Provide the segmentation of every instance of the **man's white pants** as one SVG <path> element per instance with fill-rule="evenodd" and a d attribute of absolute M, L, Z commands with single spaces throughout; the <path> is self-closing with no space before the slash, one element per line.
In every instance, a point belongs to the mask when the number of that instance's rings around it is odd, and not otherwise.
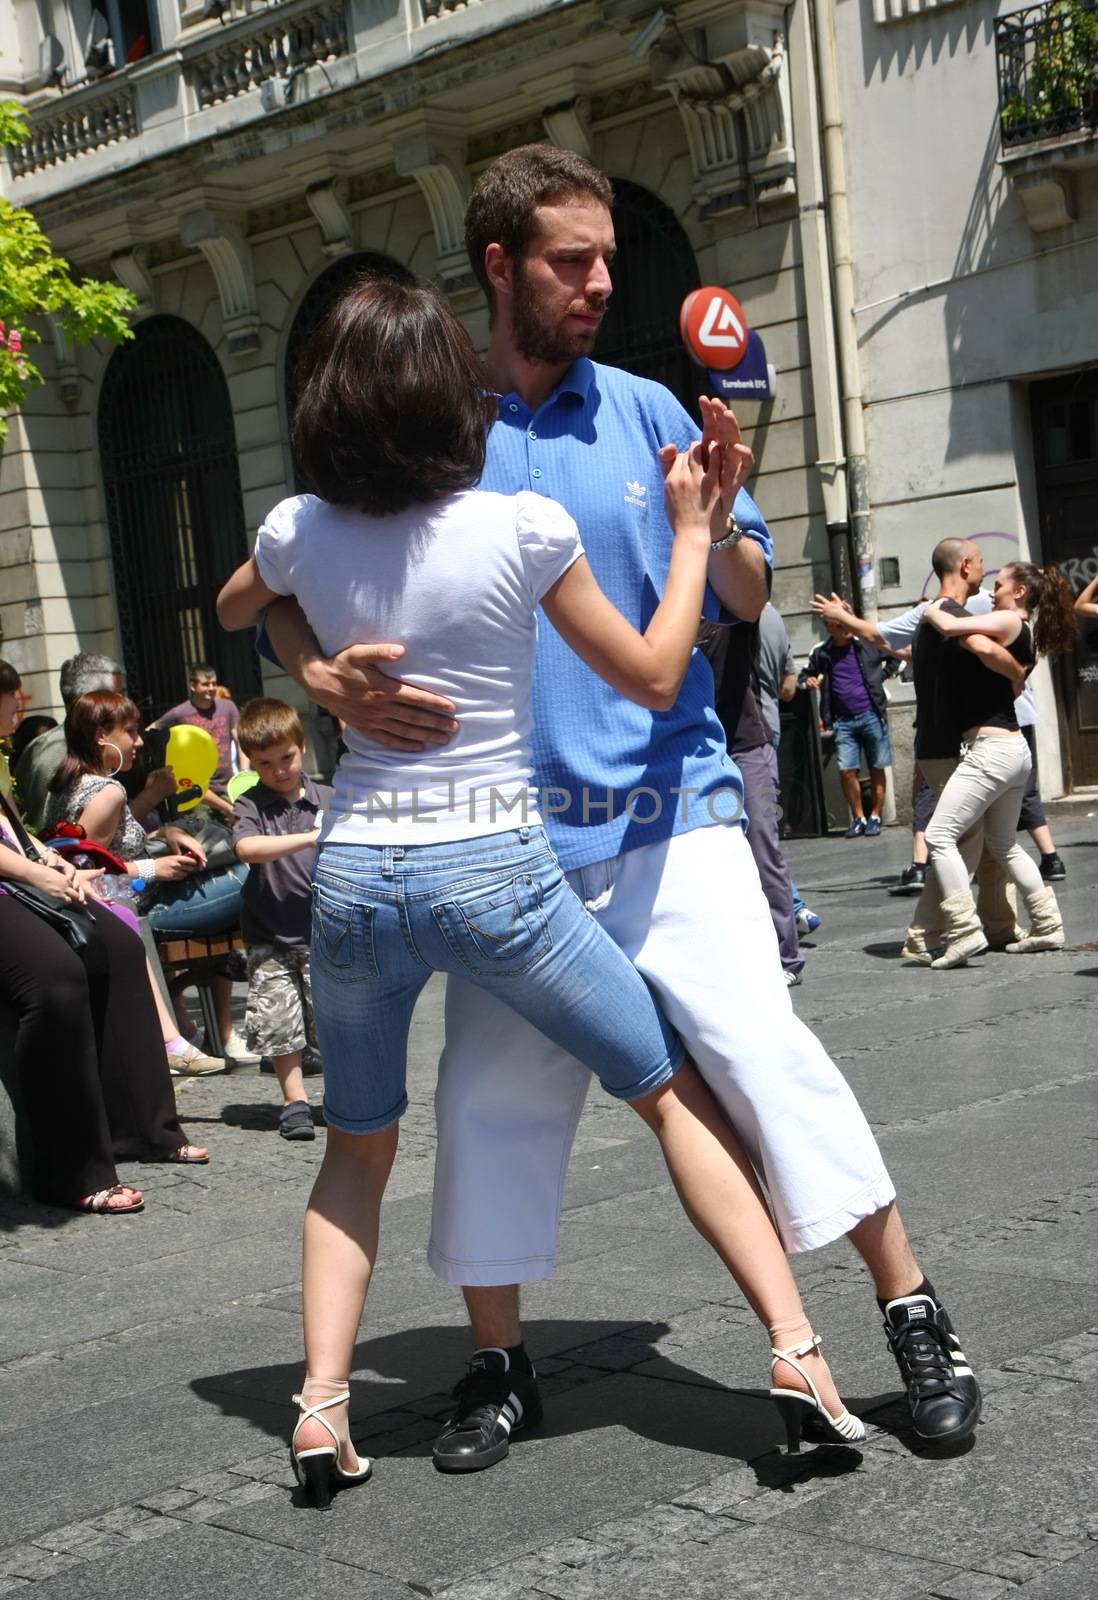
<path fill-rule="evenodd" d="M 746 1148 L 767 1188 L 783 1243 L 790 1253 L 816 1248 L 844 1234 L 896 1196 L 877 1144 L 847 1083 L 811 1031 L 795 1016 L 786 987 L 770 913 L 745 836 L 737 826 L 703 827 L 568 875 L 576 892 L 647 980 Z M 592 1074 L 507 1007 L 473 986 L 451 978 L 447 990 L 446 1037 L 436 1097 L 438 1133 L 430 1264 L 441 1278 L 464 1285 L 504 1285 L 551 1275 L 568 1156 Z"/>

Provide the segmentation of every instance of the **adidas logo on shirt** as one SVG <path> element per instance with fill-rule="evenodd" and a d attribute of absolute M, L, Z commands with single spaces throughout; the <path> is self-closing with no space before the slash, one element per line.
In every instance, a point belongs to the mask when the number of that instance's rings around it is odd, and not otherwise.
<path fill-rule="evenodd" d="M 625 503 L 637 506 L 643 509 L 647 506 L 646 496 L 647 486 L 639 481 L 627 481 L 626 486 L 627 492 L 624 497 Z"/>

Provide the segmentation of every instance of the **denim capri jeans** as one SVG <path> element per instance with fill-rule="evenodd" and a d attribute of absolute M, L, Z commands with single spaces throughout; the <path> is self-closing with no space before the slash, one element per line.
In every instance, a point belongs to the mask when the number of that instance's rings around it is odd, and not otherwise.
<path fill-rule="evenodd" d="M 351 1133 L 377 1132 L 399 1119 L 406 1107 L 407 1040 L 414 1005 L 432 971 L 454 973 L 500 999 L 594 1072 L 611 1095 L 628 1101 L 644 1096 L 668 1081 L 684 1060 L 684 1050 L 644 980 L 569 887 L 540 825 L 440 845 L 388 846 L 331 843 L 319 848 L 314 876 L 311 953 L 314 1006 L 325 1081 L 324 1116 L 329 1125 Z"/>

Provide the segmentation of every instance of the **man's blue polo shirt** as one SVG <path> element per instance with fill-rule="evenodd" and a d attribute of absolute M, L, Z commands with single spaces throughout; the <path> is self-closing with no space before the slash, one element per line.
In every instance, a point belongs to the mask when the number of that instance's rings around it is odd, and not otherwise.
<path fill-rule="evenodd" d="M 533 689 L 535 779 L 550 840 L 566 871 L 699 827 L 742 816 L 742 779 L 726 751 L 723 730 L 715 712 L 712 672 L 706 659 L 695 650 L 674 708 L 654 713 L 622 697 L 584 664 L 542 616 Z M 535 414 L 516 393 L 499 396 L 499 419 L 490 430 L 482 488 L 507 494 L 529 489 L 558 500 L 576 520 L 588 559 L 601 588 L 638 630 L 646 629 L 664 588 L 674 535 L 666 518 L 658 449 L 669 442 L 684 450 L 699 435 L 696 425 L 664 386 L 581 358 Z M 765 522 L 750 496 L 741 490 L 735 506 L 738 521 L 760 544 L 772 564 L 772 544 Z M 722 615 L 718 599 L 710 590 L 705 614 L 715 619 Z"/>

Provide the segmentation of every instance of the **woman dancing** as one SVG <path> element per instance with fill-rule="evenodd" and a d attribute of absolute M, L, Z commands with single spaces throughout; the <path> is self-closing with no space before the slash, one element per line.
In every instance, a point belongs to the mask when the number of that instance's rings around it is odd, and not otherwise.
<path fill-rule="evenodd" d="M 363 1480 L 371 1470 L 350 1445 L 346 1410 L 354 1344 L 377 1251 L 379 1210 L 405 1105 L 406 1046 L 413 1005 L 432 971 L 454 972 L 500 998 L 596 1072 L 608 1092 L 630 1103 L 657 1135 L 684 1208 L 728 1267 L 771 1336 L 773 1390 L 795 1449 L 808 1413 L 833 1441 L 848 1445 L 866 1436 L 833 1387 L 749 1160 L 638 973 L 572 892 L 547 842 L 532 793 L 530 693 L 539 605 L 573 649 L 619 691 L 658 711 L 673 704 L 693 650 L 712 542 L 724 536 L 723 509 L 752 463 L 746 448 L 661 452 L 674 545 L 663 597 L 642 637 L 607 600 L 590 572 L 575 523 L 557 503 L 531 492 L 508 496 L 475 491 L 494 405 L 464 329 L 433 290 L 380 278 L 358 284 L 338 301 L 305 350 L 294 435 L 298 458 L 318 493 L 281 502 L 259 532 L 255 556 L 228 581 L 217 603 L 223 625 L 246 628 L 277 595 L 295 594 L 326 649 L 393 638 L 459 708 L 461 731 L 445 751 L 395 752 L 348 728 L 332 814 L 324 818 L 316 874 L 311 969 L 325 1080 L 326 1155 L 305 1215 L 304 1316 L 307 1370 L 291 1449 L 295 1473 L 320 1504 L 334 1486 Z"/>
<path fill-rule="evenodd" d="M 1056 896 L 1016 837 L 1021 803 L 1032 761 L 1015 715 L 1013 689 L 1006 678 L 970 661 L 959 708 L 962 730 L 962 759 L 943 790 L 926 833 L 929 856 L 939 880 L 947 948 L 930 964 L 936 969 L 955 967 L 987 948 L 957 841 L 982 817 L 987 848 L 1001 862 L 1024 898 L 1031 924 L 1027 935 L 1005 947 L 1012 954 L 1061 948 L 1065 940 Z M 1076 630 L 1073 593 L 1058 568 L 1012 562 L 1000 569 L 994 584 L 992 613 L 979 616 L 948 610 L 940 599 L 926 606 L 922 622 L 954 640 L 981 633 L 1000 642 L 1019 663 L 1031 669 L 1037 658 L 1072 648 Z"/>

